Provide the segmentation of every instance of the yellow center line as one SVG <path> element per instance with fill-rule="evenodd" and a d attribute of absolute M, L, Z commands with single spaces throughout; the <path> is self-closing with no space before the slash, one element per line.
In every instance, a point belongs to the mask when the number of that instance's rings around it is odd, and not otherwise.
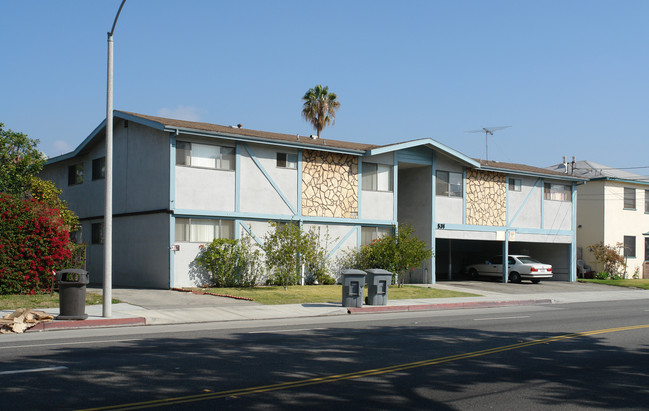
<path fill-rule="evenodd" d="M 307 379 L 290 382 L 208 393 L 125 404 L 86 409 L 85 411 L 114 410 L 133 410 L 222 398 L 274 391 L 354 379 L 391 373 L 417 368 L 436 365 L 449 362 L 478 357 L 544 344 L 588 336 L 649 328 L 649 323 L 644 325 L 628 326 L 574 333 L 556 336 L 472 352 L 425 360 L 379 368 Z"/>

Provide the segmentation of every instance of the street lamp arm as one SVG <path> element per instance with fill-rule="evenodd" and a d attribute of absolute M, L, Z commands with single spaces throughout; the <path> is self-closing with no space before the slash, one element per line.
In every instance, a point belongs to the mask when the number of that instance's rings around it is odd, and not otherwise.
<path fill-rule="evenodd" d="M 110 32 L 108 32 L 108 36 L 111 37 L 112 37 L 113 34 L 116 26 L 116 24 L 122 9 L 124 5 L 126 0 L 122 0 L 121 4 L 116 15 L 112 28 Z"/>

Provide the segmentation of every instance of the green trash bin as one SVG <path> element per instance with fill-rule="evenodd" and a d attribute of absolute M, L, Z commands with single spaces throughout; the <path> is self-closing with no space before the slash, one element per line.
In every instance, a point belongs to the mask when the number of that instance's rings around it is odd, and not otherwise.
<path fill-rule="evenodd" d="M 363 301 L 364 289 L 366 273 L 364 271 L 355 269 L 346 269 L 342 271 L 342 307 L 362 307 Z"/>
<path fill-rule="evenodd" d="M 85 320 L 88 316 L 85 312 L 85 307 L 86 287 L 89 282 L 89 276 L 87 270 L 77 269 L 65 269 L 56 273 L 56 280 L 59 290 L 59 296 L 60 314 L 55 318 L 58 320 Z"/>
<path fill-rule="evenodd" d="M 367 273 L 367 277 L 366 281 L 368 286 L 368 290 L 367 305 L 387 305 L 389 285 L 390 285 L 392 281 L 393 273 L 382 269 L 369 269 L 364 271 Z"/>

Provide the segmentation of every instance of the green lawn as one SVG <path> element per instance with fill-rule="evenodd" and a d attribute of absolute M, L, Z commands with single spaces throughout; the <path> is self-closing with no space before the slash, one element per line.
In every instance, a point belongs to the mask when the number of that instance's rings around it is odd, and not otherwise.
<path fill-rule="evenodd" d="M 318 285 L 316 286 L 290 286 L 287 291 L 282 287 L 229 288 L 209 288 L 200 290 L 217 294 L 227 295 L 250 298 L 256 302 L 267 305 L 288 304 L 319 303 L 327 302 L 340 303 L 342 299 L 342 285 Z M 447 298 L 456 297 L 464 297 L 475 296 L 475 294 L 464 293 L 416 286 L 405 286 L 401 288 L 391 285 L 388 294 L 389 299 Z M 364 293 L 367 295 L 367 288 Z"/>
<path fill-rule="evenodd" d="M 587 279 L 579 279 L 578 282 L 585 282 L 601 284 L 617 286 L 626 287 L 638 288 L 643 289 L 649 289 L 649 279 L 634 279 L 616 280 L 608 279 L 610 280 Z"/>
<path fill-rule="evenodd" d="M 54 308 L 59 307 L 59 294 L 55 292 L 54 295 L 47 294 L 33 295 L 4 295 L 0 296 L 0 310 L 14 310 L 20 308 Z M 103 300 L 101 294 L 86 293 L 86 305 L 93 305 L 102 304 Z M 120 301 L 116 299 L 113 299 L 113 303 L 119 303 Z"/>

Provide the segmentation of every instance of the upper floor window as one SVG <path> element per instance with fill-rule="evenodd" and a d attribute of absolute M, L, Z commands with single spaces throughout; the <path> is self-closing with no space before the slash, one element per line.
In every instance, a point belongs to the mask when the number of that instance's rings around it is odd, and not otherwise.
<path fill-rule="evenodd" d="M 104 223 L 93 223 L 91 226 L 91 243 L 94 244 L 104 244 Z"/>
<path fill-rule="evenodd" d="M 649 213 L 649 190 L 645 190 L 645 213 Z"/>
<path fill-rule="evenodd" d="M 393 166 L 373 163 L 363 163 L 362 165 L 362 190 L 367 191 L 393 191 Z"/>
<path fill-rule="evenodd" d="M 392 234 L 392 227 L 361 227 L 361 245 L 368 245 L 377 239 Z"/>
<path fill-rule="evenodd" d="M 567 201 L 571 201 L 572 189 L 570 185 L 554 184 L 548 183 L 544 183 L 544 199 L 546 200 Z"/>
<path fill-rule="evenodd" d="M 457 197 L 462 197 L 463 195 L 462 179 L 463 179 L 462 173 L 451 172 L 445 171 L 436 171 L 436 195 L 440 196 Z"/>
<path fill-rule="evenodd" d="M 235 149 L 232 147 L 228 147 L 213 145 L 185 142 L 178 141 L 176 144 L 176 164 L 194 167 L 227 170 L 234 170 L 235 164 Z"/>
<path fill-rule="evenodd" d="M 286 153 L 282 153 L 278 152 L 277 154 L 276 165 L 277 167 L 282 168 L 297 169 L 297 154 Z"/>
<path fill-rule="evenodd" d="M 175 241 L 182 242 L 189 242 L 208 243 L 212 241 L 216 238 L 234 239 L 234 220 L 228 220 L 205 219 L 183 218 L 175 218 Z"/>
<path fill-rule="evenodd" d="M 624 236 L 624 256 L 627 257 L 636 257 L 636 240 L 635 236 Z"/>
<path fill-rule="evenodd" d="M 633 188 L 624 188 L 624 209 L 635 209 L 636 207 L 636 196 L 635 189 Z"/>
<path fill-rule="evenodd" d="M 83 163 L 78 163 L 68 167 L 68 185 L 75 185 L 83 183 Z"/>
<path fill-rule="evenodd" d="M 106 160 L 105 156 L 100 158 L 92 160 L 92 180 L 105 179 L 106 173 Z"/>
<path fill-rule="evenodd" d="M 520 192 L 521 190 L 521 180 L 519 179 L 511 179 L 510 177 L 509 182 L 509 190 L 511 191 L 515 191 Z"/>

